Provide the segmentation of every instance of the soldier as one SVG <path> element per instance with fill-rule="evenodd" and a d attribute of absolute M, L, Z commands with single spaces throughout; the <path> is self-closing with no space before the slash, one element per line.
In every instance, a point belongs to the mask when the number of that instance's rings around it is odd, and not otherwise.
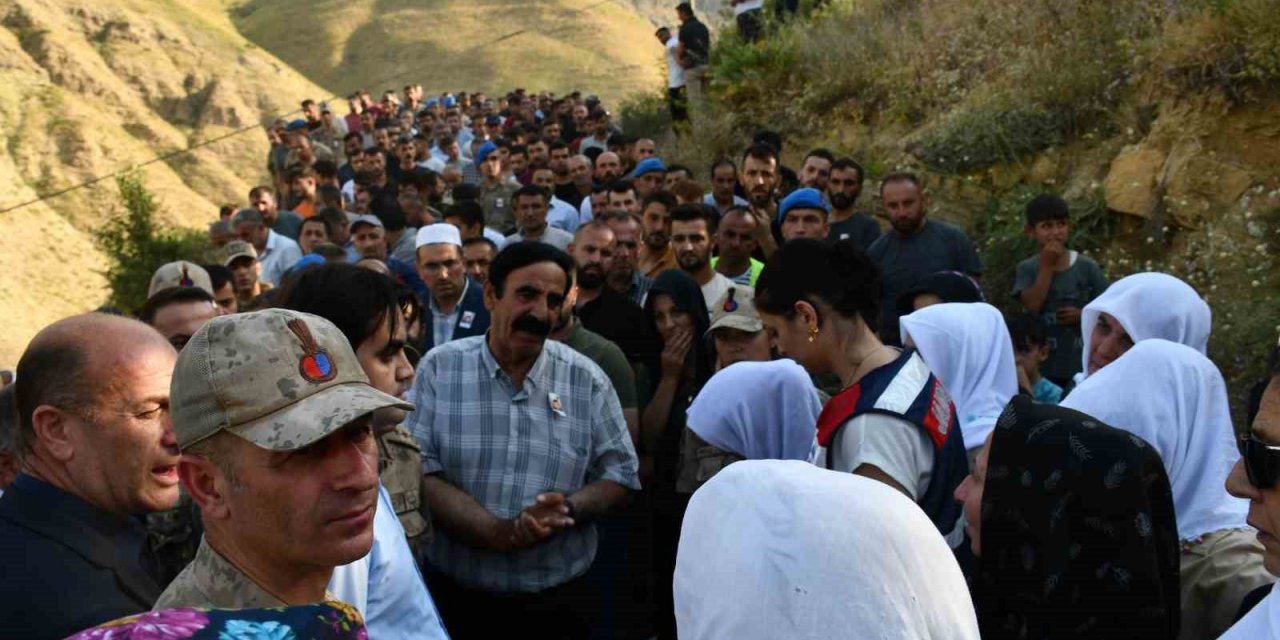
<path fill-rule="evenodd" d="M 274 309 L 213 319 L 199 330 L 178 359 L 170 392 L 177 445 L 182 452 L 177 475 L 200 509 L 206 533 L 194 560 L 159 597 L 155 609 L 182 607 L 245 608 L 309 604 L 329 599 L 326 589 L 335 567 L 361 559 L 371 549 L 378 492 L 375 445 L 371 426 L 375 411 L 387 408 L 411 409 L 410 404 L 373 388 L 342 333 L 329 321 L 296 311 Z"/>

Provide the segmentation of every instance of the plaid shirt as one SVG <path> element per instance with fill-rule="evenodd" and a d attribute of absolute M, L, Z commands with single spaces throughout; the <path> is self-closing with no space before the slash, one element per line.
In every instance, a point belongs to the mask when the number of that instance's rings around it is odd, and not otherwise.
<path fill-rule="evenodd" d="M 418 366 L 413 396 L 419 408 L 405 422 L 422 446 L 423 474 L 435 474 L 469 494 L 498 518 L 511 519 L 533 503 L 537 495 L 551 490 L 570 495 L 588 483 L 606 479 L 632 489 L 639 489 L 638 463 L 617 396 L 604 372 L 587 358 L 559 342 L 547 341 L 520 389 L 516 389 L 487 347 L 487 335 L 456 340 L 431 350 Z M 596 554 L 597 534 L 593 523 L 559 532 L 536 546 L 507 554 L 480 550 L 452 540 L 444 527 L 439 528 L 427 553 L 430 564 L 468 587 L 498 592 L 536 592 L 557 586 L 585 573 Z"/>

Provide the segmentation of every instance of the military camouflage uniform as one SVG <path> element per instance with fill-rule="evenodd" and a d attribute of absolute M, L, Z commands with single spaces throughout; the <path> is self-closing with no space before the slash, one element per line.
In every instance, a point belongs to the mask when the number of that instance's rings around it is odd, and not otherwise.
<path fill-rule="evenodd" d="M 176 608 L 218 608 L 227 609 L 283 607 L 288 605 L 260 587 L 211 547 L 202 539 L 194 559 L 163 592 L 152 610 Z"/>
<path fill-rule="evenodd" d="M 416 440 L 404 426 L 398 426 L 393 430 L 378 436 L 380 480 L 387 490 L 396 513 L 404 529 L 415 558 L 421 559 L 423 551 L 432 538 L 432 525 L 423 490 L 424 482 L 421 450 Z"/>
<path fill-rule="evenodd" d="M 708 443 L 687 427 L 682 434 L 680 467 L 676 483 L 676 492 L 684 494 L 692 494 L 717 473 L 729 465 L 746 458 L 731 452 L 719 449 Z"/>
<path fill-rule="evenodd" d="M 151 570 L 153 577 L 162 588 L 170 583 L 195 557 L 202 537 L 203 525 L 198 508 L 185 489 L 180 487 L 180 500 L 174 509 L 147 514 L 145 519 Z"/>

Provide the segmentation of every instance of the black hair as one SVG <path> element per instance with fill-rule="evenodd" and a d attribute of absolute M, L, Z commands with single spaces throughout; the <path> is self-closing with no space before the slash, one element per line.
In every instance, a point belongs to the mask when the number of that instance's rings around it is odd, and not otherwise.
<path fill-rule="evenodd" d="M 549 147 L 549 151 L 552 151 L 562 149 L 570 149 L 569 145 L 564 140 L 558 139 L 550 143 Z"/>
<path fill-rule="evenodd" d="M 598 147 L 592 146 L 581 152 L 581 154 L 587 157 L 591 162 L 593 166 L 596 160 L 601 154 L 607 151 Z"/>
<path fill-rule="evenodd" d="M 514 202 L 522 197 L 531 196 L 535 196 L 540 198 L 545 203 L 550 202 L 550 193 L 545 189 L 535 184 L 528 184 L 522 186 L 513 193 L 512 200 Z"/>
<path fill-rule="evenodd" d="M 673 194 L 666 191 L 656 191 L 651 193 L 643 199 L 641 206 L 642 213 L 650 204 L 657 203 L 664 205 L 668 212 L 672 212 L 678 206 L 678 202 Z"/>
<path fill-rule="evenodd" d="M 389 312 L 403 307 L 405 297 L 412 295 L 390 277 L 350 264 L 331 263 L 315 266 L 298 272 L 284 283 L 276 297 L 274 306 L 317 315 L 331 321 L 347 338 L 353 350 L 378 331 L 387 318 L 391 319 L 390 330 L 393 336 L 398 328 L 398 316 Z"/>
<path fill-rule="evenodd" d="M 199 287 L 183 287 L 175 286 L 159 290 L 149 297 L 138 312 L 137 319 L 149 325 L 153 324 L 157 312 L 164 307 L 177 304 L 204 302 L 214 305 L 216 300 L 210 293 Z"/>
<path fill-rule="evenodd" d="M 495 255 L 499 252 L 499 248 L 495 242 L 487 237 L 482 235 L 469 238 L 463 240 L 462 244 L 464 248 L 476 244 L 487 244 L 493 251 Z"/>
<path fill-rule="evenodd" d="M 682 13 L 693 17 L 694 13 L 691 2 L 686 1 L 678 4 L 676 7 L 677 12 Z"/>
<path fill-rule="evenodd" d="M 804 160 L 814 157 L 820 158 L 826 160 L 834 165 L 835 159 L 834 155 L 829 149 L 819 147 L 809 151 L 805 156 Z"/>
<path fill-rule="evenodd" d="M 1007 320 L 1007 325 L 1015 351 L 1025 351 L 1047 345 L 1047 329 L 1044 322 L 1039 316 L 1027 313 L 1021 313 L 1010 316 Z"/>
<path fill-rule="evenodd" d="M 860 317 L 873 332 L 877 330 L 883 290 L 881 270 L 867 254 L 850 239 L 832 243 L 802 238 L 787 242 L 774 252 L 757 280 L 755 304 L 760 311 L 788 318 L 795 317 L 795 302 L 806 301 L 812 303 L 820 301 L 830 306 L 837 314 L 849 318 Z"/>
<path fill-rule="evenodd" d="M 611 193 L 625 193 L 629 191 L 635 192 L 634 184 L 630 180 L 622 179 L 618 179 L 608 186 Z"/>
<path fill-rule="evenodd" d="M 397 198 L 384 193 L 373 200 L 370 204 L 370 213 L 378 218 L 388 232 L 402 231 L 407 225 L 407 218 Z"/>
<path fill-rule="evenodd" d="M 707 207 L 700 203 L 686 203 L 674 207 L 670 212 L 670 222 L 689 222 L 699 220 L 704 221 L 709 235 L 713 235 L 716 230 L 716 220 Z"/>
<path fill-rule="evenodd" d="M 562 269 L 566 275 L 564 295 L 568 295 L 572 281 L 570 276 L 574 271 L 574 263 L 568 254 L 553 246 L 540 242 L 516 242 L 509 245 L 497 254 L 490 266 L 489 281 L 497 298 L 502 298 L 507 277 L 514 271 L 537 263 L 552 262 Z"/>
<path fill-rule="evenodd" d="M 860 181 L 864 180 L 866 176 L 864 167 L 859 163 L 853 159 L 848 157 L 842 157 L 835 160 L 832 164 L 832 171 L 853 169 L 857 171 Z"/>
<path fill-rule="evenodd" d="M 766 143 L 755 142 L 745 150 L 742 156 L 743 164 L 749 158 L 754 158 L 758 160 L 765 161 L 771 160 L 776 164 L 780 163 L 779 156 L 779 151 L 771 145 Z"/>
<path fill-rule="evenodd" d="M 484 212 L 482 206 L 474 200 L 462 200 L 456 202 L 444 210 L 443 217 L 445 219 L 456 217 L 461 218 L 464 226 L 471 227 L 484 224 Z"/>
<path fill-rule="evenodd" d="M 314 245 L 312 253 L 321 257 L 330 262 L 340 260 L 345 260 L 347 256 L 345 248 L 331 242 L 326 242 Z"/>
<path fill-rule="evenodd" d="M 469 201 L 473 202 L 478 200 L 480 196 L 480 190 L 477 185 L 465 184 L 459 184 L 452 189 L 451 194 L 455 204 Z"/>
<path fill-rule="evenodd" d="M 1053 194 L 1041 194 L 1029 201 L 1025 208 L 1025 217 L 1027 226 L 1034 226 L 1040 222 L 1058 220 L 1069 220 L 1069 206 L 1063 198 Z"/>
<path fill-rule="evenodd" d="M 783 150 L 783 143 L 781 135 L 774 131 L 765 129 L 758 132 L 753 136 L 753 145 L 758 144 L 764 144 L 772 148 L 777 155 L 781 154 Z"/>
<path fill-rule="evenodd" d="M 887 174 L 881 179 L 879 191 L 882 195 L 885 186 L 891 183 L 903 182 L 907 182 L 915 185 L 918 189 L 922 188 L 920 179 L 916 174 L 908 172 L 892 172 Z"/>
<path fill-rule="evenodd" d="M 210 277 L 212 290 L 217 291 L 231 282 L 233 277 L 231 271 L 226 266 L 219 264 L 210 264 L 208 265 L 201 265 L 206 271 Z"/>
<path fill-rule="evenodd" d="M 681 164 L 672 164 L 667 166 L 666 173 L 669 174 L 682 171 L 691 179 L 693 178 L 693 171 L 688 167 Z"/>
<path fill-rule="evenodd" d="M 709 175 L 714 176 L 715 171 L 722 166 L 728 166 L 734 170 L 735 176 L 737 172 L 737 166 L 731 158 L 724 156 L 722 156 L 711 163 L 709 170 Z"/>

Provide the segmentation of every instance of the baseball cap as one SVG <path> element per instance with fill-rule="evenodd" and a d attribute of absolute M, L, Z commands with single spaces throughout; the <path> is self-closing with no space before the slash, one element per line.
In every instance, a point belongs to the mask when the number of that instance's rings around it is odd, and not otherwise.
<path fill-rule="evenodd" d="M 715 330 L 719 328 L 732 328 L 751 333 L 756 333 L 764 330 L 764 326 L 754 304 L 754 292 L 752 288 L 740 285 L 729 288 L 718 300 L 712 308 L 711 323 L 706 335 L 710 335 Z"/>
<path fill-rule="evenodd" d="M 163 265 L 154 273 L 149 285 L 147 296 L 149 297 L 161 290 L 174 287 L 197 287 L 211 294 L 213 293 L 212 281 L 207 271 L 198 265 L 187 261 L 178 261 Z"/>
<path fill-rule="evenodd" d="M 372 388 L 345 335 L 331 322 L 318 316 L 285 309 L 271 309 L 214 318 L 197 331 L 179 356 L 171 383 L 172 418 L 178 447 L 183 450 L 224 430 L 267 450 L 294 451 L 318 441 L 360 417 L 387 406 L 411 411 L 414 405 Z"/>
<path fill-rule="evenodd" d="M 645 159 L 638 163 L 633 173 L 633 177 L 637 178 L 649 173 L 657 172 L 662 173 L 666 173 L 666 168 L 661 159 L 652 157 Z"/>
<path fill-rule="evenodd" d="M 490 126 L 497 126 L 502 124 L 503 120 L 500 116 L 496 115 L 490 115 L 485 118 L 484 123 Z"/>
<path fill-rule="evenodd" d="M 821 192 L 813 188 L 802 188 L 793 192 L 783 199 L 779 207 L 777 221 L 779 225 L 783 222 L 788 212 L 793 209 L 813 209 L 830 213 L 830 208 Z"/>
<path fill-rule="evenodd" d="M 254 247 L 248 242 L 237 240 L 229 243 L 223 248 L 221 256 L 221 264 L 225 267 L 229 267 L 232 262 L 237 259 L 243 257 L 250 257 L 256 260 L 258 256 Z"/>
<path fill-rule="evenodd" d="M 383 222 L 377 217 L 373 215 L 365 214 L 356 216 L 349 224 L 348 229 L 348 234 L 354 234 L 356 226 L 363 224 L 367 224 L 381 228 L 385 228 Z"/>
<path fill-rule="evenodd" d="M 432 244 L 446 243 L 462 247 L 460 232 L 454 225 L 446 223 L 437 223 L 427 225 L 418 230 L 415 240 L 415 249 Z"/>

